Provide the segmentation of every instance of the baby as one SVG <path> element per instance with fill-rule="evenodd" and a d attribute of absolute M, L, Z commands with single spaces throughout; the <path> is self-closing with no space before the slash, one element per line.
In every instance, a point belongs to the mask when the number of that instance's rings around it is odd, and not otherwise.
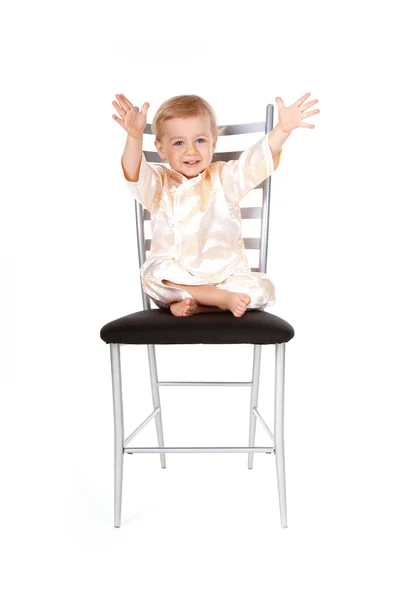
<path fill-rule="evenodd" d="M 241 228 L 240 202 L 245 195 L 273 173 L 280 163 L 282 145 L 294 129 L 300 127 L 314 128 L 314 125 L 303 123 L 303 119 L 320 111 L 305 112 L 316 100 L 302 104 L 311 94 L 307 93 L 290 107 L 285 107 L 281 98 L 276 98 L 279 114 L 275 128 L 242 153 L 237 160 L 211 162 L 221 130 L 217 125 L 214 111 L 208 102 L 199 96 L 191 95 L 176 96 L 164 102 L 155 114 L 152 125 L 156 149 L 161 159 L 171 166 L 148 163 L 142 150 L 143 134 L 147 121 L 148 102 L 144 103 L 139 113 L 134 106 L 123 94 L 116 94 L 117 101 L 112 103 L 121 118 L 111 115 L 128 134 L 125 148 L 121 161 L 122 175 L 131 193 L 151 214 L 152 240 L 150 254 L 140 269 L 143 291 L 161 308 L 169 309 L 174 316 L 190 316 L 196 313 L 230 311 L 236 317 L 240 317 L 248 310 L 255 309 L 262 310 L 275 302 L 275 287 L 264 273 L 252 272 L 246 258 Z"/>

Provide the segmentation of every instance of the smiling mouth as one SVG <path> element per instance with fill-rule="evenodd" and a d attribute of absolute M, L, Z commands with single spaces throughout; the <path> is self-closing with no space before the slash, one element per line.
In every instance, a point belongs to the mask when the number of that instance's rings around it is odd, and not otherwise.
<path fill-rule="evenodd" d="M 184 164 L 185 164 L 192 167 L 193 166 L 195 166 L 201 161 L 199 160 L 192 162 L 185 161 Z"/>

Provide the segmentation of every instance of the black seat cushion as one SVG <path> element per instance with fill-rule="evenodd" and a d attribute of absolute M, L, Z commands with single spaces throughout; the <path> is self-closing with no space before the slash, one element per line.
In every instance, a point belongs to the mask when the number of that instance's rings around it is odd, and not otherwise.
<path fill-rule="evenodd" d="M 135 344 L 273 344 L 286 342 L 292 339 L 295 333 L 293 327 L 286 321 L 270 313 L 259 310 L 246 311 L 242 317 L 235 317 L 230 311 L 220 312 L 201 313 L 186 317 L 177 317 L 171 314 L 169 309 L 156 308 L 144 310 L 125 316 L 110 322 L 103 326 L 100 332 L 101 339 L 107 343 Z"/>

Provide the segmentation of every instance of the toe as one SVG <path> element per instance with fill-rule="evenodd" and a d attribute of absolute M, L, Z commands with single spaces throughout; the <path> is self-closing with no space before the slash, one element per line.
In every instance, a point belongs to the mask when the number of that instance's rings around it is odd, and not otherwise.
<path fill-rule="evenodd" d="M 192 314 L 194 309 L 194 305 L 195 305 L 194 299 L 188 298 L 187 297 L 187 301 L 185 304 L 185 315 L 188 316 Z"/>

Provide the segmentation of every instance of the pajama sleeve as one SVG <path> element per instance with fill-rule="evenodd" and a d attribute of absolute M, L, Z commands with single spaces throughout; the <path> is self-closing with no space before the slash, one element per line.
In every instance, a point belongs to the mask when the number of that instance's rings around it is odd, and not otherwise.
<path fill-rule="evenodd" d="M 158 205 L 161 199 L 161 193 L 163 185 L 162 167 L 148 163 L 143 152 L 141 161 L 138 181 L 134 182 L 128 181 L 125 176 L 122 164 L 122 157 L 121 160 L 121 164 L 122 176 L 129 190 L 130 194 L 151 213 Z"/>
<path fill-rule="evenodd" d="M 234 204 L 238 204 L 247 193 L 256 187 L 263 181 L 269 177 L 279 165 L 282 151 L 273 157 L 268 141 L 269 132 L 242 153 L 238 159 L 229 161 L 224 166 L 222 176 L 223 188 L 227 199 Z"/>

